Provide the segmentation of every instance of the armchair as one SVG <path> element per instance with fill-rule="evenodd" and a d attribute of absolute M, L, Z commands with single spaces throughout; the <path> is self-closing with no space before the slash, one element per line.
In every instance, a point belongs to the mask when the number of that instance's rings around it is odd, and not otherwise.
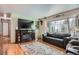
<path fill-rule="evenodd" d="M 79 55 L 79 40 L 71 40 L 66 47 L 66 52 L 67 54 L 71 53 L 75 55 Z"/>

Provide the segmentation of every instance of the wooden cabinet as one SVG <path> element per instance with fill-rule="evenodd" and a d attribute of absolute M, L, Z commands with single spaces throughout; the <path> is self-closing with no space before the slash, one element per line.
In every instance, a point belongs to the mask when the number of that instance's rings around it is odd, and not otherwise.
<path fill-rule="evenodd" d="M 30 30 L 24 29 L 26 30 L 21 29 L 20 30 L 16 30 L 16 42 L 14 43 L 19 43 L 28 41 L 36 39 L 35 38 L 35 34 L 34 30 Z M 24 38 L 23 39 L 23 37 L 24 37 Z"/>

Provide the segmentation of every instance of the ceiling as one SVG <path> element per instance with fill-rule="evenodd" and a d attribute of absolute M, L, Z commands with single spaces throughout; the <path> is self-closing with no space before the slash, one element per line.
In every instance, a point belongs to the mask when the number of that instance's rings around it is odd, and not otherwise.
<path fill-rule="evenodd" d="M 48 16 L 61 12 L 68 10 L 75 9 L 73 8 L 78 8 L 79 6 L 78 4 L 1 4 L 0 7 L 0 12 L 8 12 L 13 13 L 27 17 L 27 16 L 34 17 L 37 19 L 43 17 Z"/>

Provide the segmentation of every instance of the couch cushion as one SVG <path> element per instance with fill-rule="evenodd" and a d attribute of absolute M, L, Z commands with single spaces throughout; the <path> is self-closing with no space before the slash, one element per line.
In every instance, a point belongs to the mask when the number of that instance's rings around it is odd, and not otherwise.
<path fill-rule="evenodd" d="M 63 42 L 65 40 L 62 39 L 50 37 L 47 37 L 45 38 L 49 40 L 50 39 L 54 41 Z"/>
<path fill-rule="evenodd" d="M 54 38 L 59 38 L 63 39 L 65 37 L 70 37 L 71 35 L 72 34 L 64 33 L 51 33 L 53 34 L 47 33 L 47 36 L 56 37 Z"/>
<path fill-rule="evenodd" d="M 53 34 L 49 33 L 47 33 L 47 36 L 53 37 Z"/>

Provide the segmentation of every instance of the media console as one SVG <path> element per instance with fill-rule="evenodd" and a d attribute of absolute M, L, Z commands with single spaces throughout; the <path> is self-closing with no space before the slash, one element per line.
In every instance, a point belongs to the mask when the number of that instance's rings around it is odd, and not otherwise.
<path fill-rule="evenodd" d="M 20 43 L 32 40 L 36 39 L 35 38 L 35 31 L 31 29 L 20 29 L 16 30 L 16 42 L 14 43 Z"/>

